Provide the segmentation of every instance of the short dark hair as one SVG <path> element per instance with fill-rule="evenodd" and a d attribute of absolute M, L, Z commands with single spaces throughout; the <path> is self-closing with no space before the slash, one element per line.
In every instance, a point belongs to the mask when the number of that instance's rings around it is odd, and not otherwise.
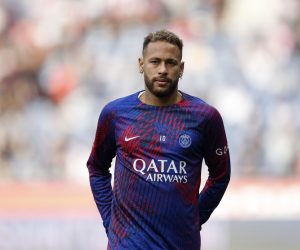
<path fill-rule="evenodd" d="M 183 44 L 182 40 L 175 34 L 173 32 L 163 29 L 164 30 L 160 30 L 153 32 L 149 33 L 144 39 L 143 46 L 143 52 L 150 42 L 164 41 L 174 45 L 178 47 L 182 57 L 182 52 Z"/>

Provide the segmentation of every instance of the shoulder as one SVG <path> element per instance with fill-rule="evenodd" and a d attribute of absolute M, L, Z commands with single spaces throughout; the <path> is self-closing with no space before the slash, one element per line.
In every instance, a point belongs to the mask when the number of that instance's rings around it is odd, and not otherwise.
<path fill-rule="evenodd" d="M 124 109 L 127 109 L 132 107 L 138 104 L 137 100 L 138 92 L 124 97 L 119 98 L 109 102 L 103 107 L 102 112 L 102 113 L 109 114 L 115 114 L 119 112 L 124 111 Z"/>
<path fill-rule="evenodd" d="M 184 107 L 185 106 L 192 111 L 196 115 L 201 115 L 199 116 L 204 117 L 208 120 L 214 119 L 221 116 L 218 110 L 213 106 L 209 104 L 201 98 L 190 95 L 183 92 L 181 92 L 185 101 L 183 103 Z"/>

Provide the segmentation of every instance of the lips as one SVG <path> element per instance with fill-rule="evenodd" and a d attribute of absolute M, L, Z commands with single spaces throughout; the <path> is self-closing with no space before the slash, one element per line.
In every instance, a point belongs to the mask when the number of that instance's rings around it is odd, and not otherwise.
<path fill-rule="evenodd" d="M 172 81 L 169 80 L 171 79 L 165 78 L 155 78 L 154 81 L 160 84 L 166 84 Z"/>

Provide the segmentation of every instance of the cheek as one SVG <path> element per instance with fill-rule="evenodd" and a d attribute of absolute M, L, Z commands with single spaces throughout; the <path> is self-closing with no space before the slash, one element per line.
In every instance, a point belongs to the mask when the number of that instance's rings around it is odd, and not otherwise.
<path fill-rule="evenodd" d="M 170 70 L 170 74 L 171 74 L 175 77 L 179 77 L 181 70 L 180 68 L 177 68 Z"/>
<path fill-rule="evenodd" d="M 144 68 L 144 75 L 147 79 L 151 80 L 154 76 L 155 78 L 156 73 L 154 69 L 150 68 L 146 68 L 145 70 Z"/>
<path fill-rule="evenodd" d="M 148 74 L 146 75 L 151 75 L 155 74 L 156 71 L 155 68 L 151 67 L 145 67 L 144 72 Z"/>
<path fill-rule="evenodd" d="M 149 76 L 150 75 L 146 72 L 144 72 L 144 80 L 146 84 L 150 84 L 152 80 L 150 79 L 153 77 Z"/>

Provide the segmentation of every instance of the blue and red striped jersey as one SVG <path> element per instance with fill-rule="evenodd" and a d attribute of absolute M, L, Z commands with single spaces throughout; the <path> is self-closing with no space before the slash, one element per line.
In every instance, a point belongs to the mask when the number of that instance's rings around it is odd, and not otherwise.
<path fill-rule="evenodd" d="M 143 250 L 164 249 L 200 249 L 200 235 L 201 225 L 206 222 L 219 203 L 227 187 L 230 177 L 230 161 L 226 137 L 222 118 L 217 110 L 200 99 L 181 92 L 182 97 L 180 102 L 169 106 L 153 106 L 141 103 L 138 92 L 129 96 L 112 101 L 104 107 L 100 115 L 95 138 L 90 156 L 87 163 L 90 176 L 90 183 L 94 198 L 102 218 L 108 238 L 108 249 L 139 249 Z M 201 178 L 201 169 L 203 158 L 208 168 L 209 176 L 203 189 L 199 194 Z M 116 156 L 113 188 L 112 189 L 110 168 L 112 160 Z"/>

